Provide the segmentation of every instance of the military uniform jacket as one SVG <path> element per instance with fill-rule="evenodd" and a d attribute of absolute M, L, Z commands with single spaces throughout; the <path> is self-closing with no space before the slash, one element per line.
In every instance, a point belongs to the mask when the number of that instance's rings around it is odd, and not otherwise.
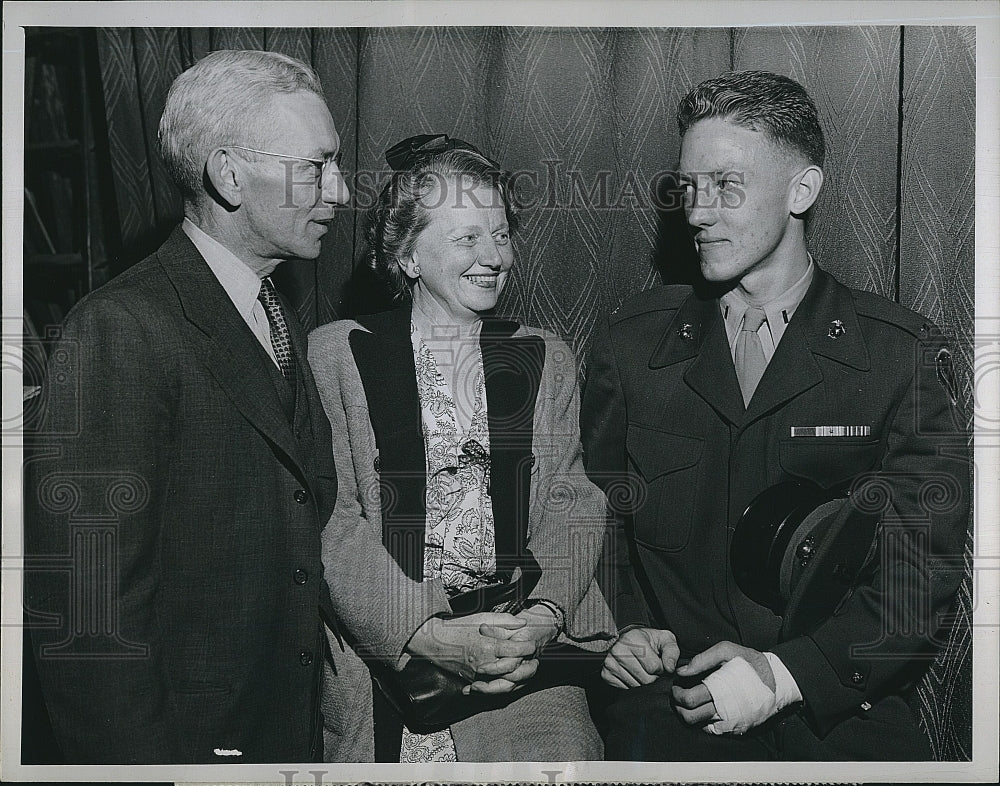
<path fill-rule="evenodd" d="M 750 403 L 745 410 L 717 298 L 701 298 L 688 286 L 664 286 L 641 294 L 614 313 L 592 349 L 583 404 L 582 429 L 588 473 L 605 489 L 627 538 L 619 536 L 618 564 L 624 571 L 615 605 L 618 624 L 641 623 L 673 631 L 685 659 L 724 639 L 777 654 L 793 675 L 805 700 L 801 714 L 820 738 L 844 720 L 906 713 L 906 703 L 881 701 L 904 694 L 915 665 L 926 668 L 935 632 L 959 582 L 969 503 L 969 471 L 966 430 L 949 394 L 948 357 L 934 328 L 918 315 L 876 295 L 847 288 L 820 269 L 783 336 Z M 815 632 L 779 643 L 780 617 L 742 595 L 731 576 L 728 548 L 734 526 L 755 494 L 779 481 L 803 478 L 826 487 L 859 478 L 852 500 L 881 511 L 882 528 L 870 577 Z M 791 436 L 792 426 L 867 426 L 868 436 Z M 860 725 L 840 729 L 852 740 L 883 745 Z"/>
<path fill-rule="evenodd" d="M 82 300 L 70 313 L 50 363 L 42 442 L 29 467 L 28 495 L 34 504 L 26 522 L 26 606 L 36 623 L 32 632 L 40 677 L 58 743 L 69 763 L 225 763 L 309 761 L 320 756 L 319 684 L 324 648 L 320 606 L 332 610 L 320 560 L 320 533 L 333 508 L 337 488 L 328 425 L 306 359 L 305 339 L 293 317 L 288 320 L 299 369 L 296 398 L 188 238 L 178 228 L 157 252 Z"/>

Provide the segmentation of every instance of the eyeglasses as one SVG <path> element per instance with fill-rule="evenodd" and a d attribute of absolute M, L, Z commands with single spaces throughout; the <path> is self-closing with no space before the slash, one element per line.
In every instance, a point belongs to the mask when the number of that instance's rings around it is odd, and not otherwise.
<path fill-rule="evenodd" d="M 239 145 L 226 145 L 225 147 L 246 151 L 272 157 L 296 160 L 312 164 L 315 168 L 316 180 L 322 182 L 335 166 L 339 170 L 342 159 L 342 152 L 328 155 L 321 159 L 316 159 L 294 155 L 261 150 Z"/>

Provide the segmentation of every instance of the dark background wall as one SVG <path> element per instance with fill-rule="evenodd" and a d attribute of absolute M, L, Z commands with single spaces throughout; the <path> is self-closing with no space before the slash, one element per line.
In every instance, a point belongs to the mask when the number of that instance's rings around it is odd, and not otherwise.
<path fill-rule="evenodd" d="M 596 321 L 630 295 L 663 281 L 684 280 L 691 272 L 692 250 L 678 213 L 656 207 L 654 176 L 675 166 L 679 142 L 673 115 L 680 97 L 697 82 L 732 69 L 762 68 L 790 75 L 806 85 L 819 106 L 828 144 L 827 179 L 810 231 L 810 245 L 818 262 L 850 285 L 880 293 L 935 319 L 954 339 L 963 399 L 971 413 L 974 292 L 975 31 L 971 27 L 864 27 L 653 29 L 432 28 L 360 29 L 114 28 L 96 29 L 98 128 L 109 154 L 106 254 L 93 258 L 92 282 L 105 280 L 153 249 L 180 217 L 180 202 L 155 153 L 156 128 L 168 87 L 177 74 L 209 51 L 225 48 L 258 48 L 285 52 L 312 64 L 319 72 L 343 144 L 345 172 L 361 177 L 355 185 L 359 205 L 381 183 L 382 151 L 403 137 L 426 131 L 450 133 L 473 142 L 511 169 L 537 173 L 517 243 L 517 264 L 501 308 L 520 320 L 556 330 L 583 353 Z M 379 302 L 362 275 L 353 275 L 364 218 L 358 209 L 344 209 L 318 261 L 282 265 L 279 282 L 308 327 L 369 309 Z M 951 640 L 921 687 L 918 707 L 938 759 L 971 756 L 971 594 L 968 580 L 962 590 Z M 604 177 L 605 192 L 586 198 Z"/>

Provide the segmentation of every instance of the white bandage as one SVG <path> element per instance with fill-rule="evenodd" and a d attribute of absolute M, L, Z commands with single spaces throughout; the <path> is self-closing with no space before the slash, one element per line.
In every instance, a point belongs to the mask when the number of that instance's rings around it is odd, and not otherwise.
<path fill-rule="evenodd" d="M 775 695 L 763 682 L 750 664 L 741 657 L 736 657 L 705 677 L 702 681 L 711 694 L 719 719 L 705 727 L 706 731 L 715 734 L 741 734 L 763 722 L 777 711 Z"/>

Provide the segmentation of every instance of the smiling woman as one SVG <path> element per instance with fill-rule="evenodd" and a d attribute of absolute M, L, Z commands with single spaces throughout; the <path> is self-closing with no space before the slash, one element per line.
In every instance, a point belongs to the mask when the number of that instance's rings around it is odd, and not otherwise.
<path fill-rule="evenodd" d="M 502 198 L 491 186 L 476 183 L 468 175 L 453 175 L 435 181 L 421 201 L 439 204 L 437 208 L 429 211 L 429 222 L 412 244 L 412 251 L 397 262 L 409 280 L 414 304 L 424 313 L 443 310 L 455 323 L 470 323 L 478 320 L 481 314 L 495 307 L 498 296 L 513 262 L 513 251 Z"/>
<path fill-rule="evenodd" d="M 491 317 L 515 259 L 510 234 L 518 225 L 507 173 L 469 144 L 440 135 L 423 135 L 400 142 L 385 155 L 394 170 L 371 213 L 368 231 L 369 261 L 402 302 L 393 312 L 325 325 L 311 335 L 309 356 L 333 430 L 333 448 L 338 460 L 338 501 L 331 524 L 324 531 L 324 561 L 334 569 L 340 545 L 335 535 L 347 527 L 371 527 L 407 577 L 435 589 L 439 607 L 410 610 L 404 598 L 388 613 L 395 618 L 399 648 L 355 653 L 331 641 L 333 664 L 323 685 L 327 703 L 354 696 L 353 706 L 326 714 L 360 720 L 356 728 L 326 728 L 325 755 L 333 761 L 552 761 L 602 758 L 602 744 L 590 718 L 582 679 L 539 662 L 543 649 L 558 640 L 577 659 L 578 645 L 597 654 L 590 677 L 595 677 L 614 628 L 593 576 L 603 534 L 604 498 L 582 473 L 575 358 L 565 343 L 551 334 Z M 455 713 L 431 723 L 398 700 L 428 670 L 453 684 Z M 394 576 L 365 576 L 362 582 L 397 584 Z M 455 616 L 480 596 L 476 613 Z"/>

